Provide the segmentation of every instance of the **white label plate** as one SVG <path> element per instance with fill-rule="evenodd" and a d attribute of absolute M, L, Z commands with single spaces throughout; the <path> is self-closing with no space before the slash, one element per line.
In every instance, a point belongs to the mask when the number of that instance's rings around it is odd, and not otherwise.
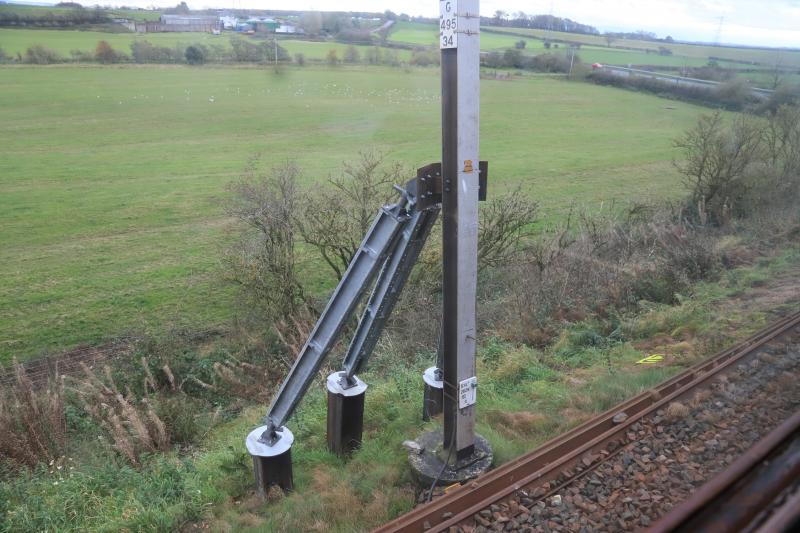
<path fill-rule="evenodd" d="M 473 405 L 476 403 L 477 377 L 472 377 L 459 382 L 459 410 Z"/>
<path fill-rule="evenodd" d="M 457 48 L 457 35 L 456 31 L 457 23 L 457 0 L 440 0 L 440 49 L 444 49 Z"/>

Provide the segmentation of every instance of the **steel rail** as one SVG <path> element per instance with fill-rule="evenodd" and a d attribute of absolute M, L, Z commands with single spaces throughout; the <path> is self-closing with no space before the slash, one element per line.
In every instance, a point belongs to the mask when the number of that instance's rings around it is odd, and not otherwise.
<path fill-rule="evenodd" d="M 800 486 L 798 486 L 794 493 L 790 494 L 783 503 L 781 507 L 774 511 L 772 515 L 767 518 L 766 521 L 759 525 L 754 531 L 758 533 L 781 533 L 800 530 Z"/>
<path fill-rule="evenodd" d="M 657 386 L 626 401 L 546 443 L 537 449 L 453 490 L 431 502 L 417 508 L 374 530 L 381 533 L 393 531 L 412 532 L 438 532 L 471 519 L 475 513 L 510 496 L 515 492 L 535 482 L 542 482 L 554 479 L 564 470 L 573 467 L 584 455 L 602 450 L 611 442 L 617 440 L 620 446 L 626 444 L 625 435 L 632 424 L 672 402 L 689 394 L 696 388 L 710 381 L 716 374 L 738 362 L 756 350 L 800 324 L 800 312 L 796 312 L 759 331 L 747 339 L 695 365 Z M 613 418 L 623 411 L 628 417 L 622 424 L 615 424 Z"/>
<path fill-rule="evenodd" d="M 688 499 L 673 509 L 652 526 L 650 533 L 688 532 L 705 531 L 720 533 L 741 531 L 749 524 L 781 493 L 800 476 L 800 410 L 742 454 L 736 461 L 705 484 Z"/>

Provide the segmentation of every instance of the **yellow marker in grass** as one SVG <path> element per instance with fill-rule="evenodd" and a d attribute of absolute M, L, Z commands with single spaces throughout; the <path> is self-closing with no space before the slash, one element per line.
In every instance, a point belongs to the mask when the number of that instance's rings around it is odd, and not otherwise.
<path fill-rule="evenodd" d="M 654 354 L 637 361 L 637 364 L 656 364 L 664 360 L 664 355 Z"/>

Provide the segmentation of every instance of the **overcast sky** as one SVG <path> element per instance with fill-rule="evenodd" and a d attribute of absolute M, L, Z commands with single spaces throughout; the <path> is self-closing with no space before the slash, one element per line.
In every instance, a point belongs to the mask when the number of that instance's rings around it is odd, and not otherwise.
<path fill-rule="evenodd" d="M 602 31 L 633 31 L 641 29 L 654 32 L 661 36 L 671 35 L 677 39 L 714 42 L 720 25 L 720 18 L 724 17 L 720 40 L 725 43 L 736 43 L 754 45 L 800 47 L 800 0 L 483 0 L 480 4 L 481 13 L 489 17 L 497 10 L 515 13 L 521 10 L 528 14 L 554 14 L 598 27 Z M 433 16 L 438 13 L 438 0 L 296 0 L 292 2 L 263 0 L 186 0 L 191 7 L 233 7 L 271 9 L 297 9 L 379 11 L 390 9 L 398 13 Z M 128 0 L 127 4 L 146 5 L 154 4 L 167 5 L 172 2 L 147 0 Z"/>

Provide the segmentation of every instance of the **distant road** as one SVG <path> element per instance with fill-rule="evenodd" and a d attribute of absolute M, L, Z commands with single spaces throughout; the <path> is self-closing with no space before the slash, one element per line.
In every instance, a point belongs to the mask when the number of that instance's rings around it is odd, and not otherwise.
<path fill-rule="evenodd" d="M 643 70 L 611 65 L 603 65 L 600 70 L 624 77 L 642 77 L 661 80 L 667 82 L 672 82 L 678 85 L 685 85 L 697 87 L 716 87 L 722 84 L 720 82 L 691 78 L 659 73 Z M 775 91 L 759 88 L 752 88 L 751 90 L 756 97 L 765 99 L 770 97 Z"/>
<path fill-rule="evenodd" d="M 373 30 L 372 29 L 372 33 L 377 33 L 383 30 L 387 30 L 392 27 L 395 23 L 395 21 L 391 20 L 389 20 L 379 27 Z"/>

